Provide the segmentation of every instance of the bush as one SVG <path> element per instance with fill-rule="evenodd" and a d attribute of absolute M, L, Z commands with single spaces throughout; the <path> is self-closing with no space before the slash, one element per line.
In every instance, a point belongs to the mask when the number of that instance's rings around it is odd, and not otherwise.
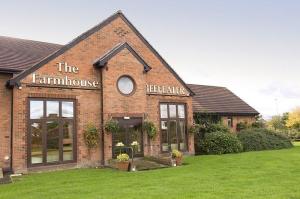
<path fill-rule="evenodd" d="M 174 151 L 173 149 L 171 154 L 173 159 L 174 158 L 179 158 L 183 156 L 181 152 L 179 151 L 174 149 Z"/>
<path fill-rule="evenodd" d="M 295 129 L 288 129 L 283 131 L 286 136 L 292 141 L 295 141 L 300 140 L 300 131 L 299 131 Z"/>
<path fill-rule="evenodd" d="M 210 123 L 212 124 L 200 125 L 199 127 L 199 131 L 198 135 L 200 139 L 202 139 L 206 136 L 205 135 L 210 133 L 217 132 L 230 133 L 230 129 L 222 124 L 220 123 Z"/>
<path fill-rule="evenodd" d="M 259 128 L 260 129 L 250 129 L 242 130 L 242 131 L 238 133 L 238 137 L 241 142 L 243 146 L 243 150 L 246 151 L 254 151 L 267 150 L 278 149 L 289 148 L 293 146 L 289 139 L 287 137 L 280 133 L 271 130 Z"/>
<path fill-rule="evenodd" d="M 217 131 L 217 132 L 210 133 L 205 135 L 204 139 L 199 142 L 199 147 L 204 153 L 209 154 L 222 154 L 233 153 L 237 153 L 242 151 L 242 144 L 234 134 L 221 132 Z"/>

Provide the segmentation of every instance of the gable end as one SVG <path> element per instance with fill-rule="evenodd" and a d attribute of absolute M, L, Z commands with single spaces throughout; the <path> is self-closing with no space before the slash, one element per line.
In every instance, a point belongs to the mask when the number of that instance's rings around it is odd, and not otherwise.
<path fill-rule="evenodd" d="M 105 54 L 100 58 L 93 64 L 96 67 L 104 67 L 109 60 L 116 55 L 121 51 L 126 48 L 126 49 L 130 51 L 130 52 L 144 67 L 144 71 L 147 72 L 150 70 L 151 70 L 151 68 L 138 54 L 126 41 L 125 43 L 121 43 L 116 46 Z"/>
<path fill-rule="evenodd" d="M 143 36 L 133 25 L 125 16 L 121 11 L 119 11 L 109 17 L 102 22 L 82 34 L 73 40 L 69 43 L 50 55 L 28 69 L 20 73 L 16 76 L 8 81 L 7 84 L 10 87 L 12 87 L 19 84 L 21 80 L 31 73 L 38 69 L 49 62 L 65 52 L 77 44 L 105 26 L 114 20 L 118 17 L 120 17 L 133 31 L 141 40 L 151 51 L 163 64 L 175 77 L 185 88 L 190 94 L 191 96 L 195 95 L 194 93 L 179 76 L 174 70 L 160 55 Z"/>

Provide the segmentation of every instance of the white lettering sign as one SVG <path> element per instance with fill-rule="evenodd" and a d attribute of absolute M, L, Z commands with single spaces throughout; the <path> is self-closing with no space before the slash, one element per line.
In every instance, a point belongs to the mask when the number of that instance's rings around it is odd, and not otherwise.
<path fill-rule="evenodd" d="M 146 86 L 146 90 L 147 94 L 167 95 L 173 95 L 188 96 L 189 94 L 186 90 L 185 88 L 176 86 L 164 86 L 151 84 L 147 84 Z"/>
<path fill-rule="evenodd" d="M 58 76 L 42 75 L 36 73 L 32 73 L 32 84 L 49 85 L 59 86 L 72 87 L 93 88 L 98 88 L 99 86 L 99 82 L 94 80 L 79 79 L 75 78 L 71 78 L 67 75 L 62 76 Z M 68 62 L 62 62 L 57 64 L 57 70 L 61 73 L 65 73 L 78 74 L 79 70 L 79 68 L 75 66 L 71 66 L 66 63 Z"/>

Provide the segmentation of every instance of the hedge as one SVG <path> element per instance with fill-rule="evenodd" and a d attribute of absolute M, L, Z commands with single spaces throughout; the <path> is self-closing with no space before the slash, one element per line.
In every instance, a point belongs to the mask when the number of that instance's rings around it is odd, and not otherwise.
<path fill-rule="evenodd" d="M 198 146 L 201 150 L 203 152 L 206 154 L 220 154 L 235 153 L 242 152 L 242 144 L 234 134 L 221 132 L 217 131 L 218 132 L 213 132 L 205 135 L 204 139 L 200 141 L 199 140 Z"/>
<path fill-rule="evenodd" d="M 294 147 L 293 146 L 291 142 L 287 137 L 282 134 L 266 129 L 260 128 L 258 129 L 247 129 L 240 131 L 237 135 L 243 146 L 243 150 L 246 151 L 255 151 L 266 150 L 281 149 Z"/>

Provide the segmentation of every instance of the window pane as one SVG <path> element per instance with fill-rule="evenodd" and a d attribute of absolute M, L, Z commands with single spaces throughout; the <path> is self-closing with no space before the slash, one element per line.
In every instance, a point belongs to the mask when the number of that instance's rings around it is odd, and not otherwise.
<path fill-rule="evenodd" d="M 59 161 L 59 123 L 56 121 L 48 121 L 47 124 L 47 162 L 54 162 Z"/>
<path fill-rule="evenodd" d="M 30 101 L 30 119 L 39 119 L 43 117 L 43 101 Z"/>
<path fill-rule="evenodd" d="M 161 104 L 160 107 L 160 117 L 163 118 L 168 118 L 167 107 L 167 105 L 165 104 Z"/>
<path fill-rule="evenodd" d="M 162 151 L 164 152 L 169 151 L 168 139 L 168 135 L 167 130 L 162 130 L 161 135 L 162 142 L 161 140 L 162 146 Z"/>
<path fill-rule="evenodd" d="M 73 106 L 73 102 L 62 102 L 62 117 L 67 118 L 72 118 L 73 116 L 74 107 Z"/>
<path fill-rule="evenodd" d="M 167 130 L 168 129 L 167 125 L 167 121 L 161 121 L 161 129 L 163 130 Z"/>
<path fill-rule="evenodd" d="M 63 127 L 63 159 L 64 161 L 69 160 L 73 160 L 73 125 L 72 123 L 68 121 L 69 122 L 64 122 Z"/>
<path fill-rule="evenodd" d="M 185 118 L 185 106 L 183 105 L 178 105 L 178 117 L 181 118 Z"/>
<path fill-rule="evenodd" d="M 42 163 L 43 161 L 43 154 L 42 137 L 42 127 L 41 123 L 32 123 L 30 127 L 31 128 L 30 133 L 31 131 L 31 163 L 33 164 Z"/>
<path fill-rule="evenodd" d="M 118 83 L 118 88 L 120 92 L 127 95 L 133 92 L 134 88 L 134 83 L 132 79 L 126 76 L 124 76 L 119 79 L 117 85 Z"/>
<path fill-rule="evenodd" d="M 59 102 L 57 101 L 48 101 L 46 102 L 47 106 L 46 105 L 47 113 L 47 117 L 55 118 L 59 117 Z"/>
<path fill-rule="evenodd" d="M 171 150 L 176 149 L 178 150 L 177 134 L 177 124 L 176 120 L 172 120 L 172 122 L 171 120 L 169 124 L 170 126 L 169 130 L 170 138 L 171 146 Z"/>
<path fill-rule="evenodd" d="M 169 105 L 169 117 L 174 118 L 176 117 L 176 105 Z"/>
<path fill-rule="evenodd" d="M 179 145 L 181 151 L 185 151 L 186 149 L 186 141 L 185 126 L 185 122 L 183 121 L 179 121 L 178 129 L 178 133 Z"/>

